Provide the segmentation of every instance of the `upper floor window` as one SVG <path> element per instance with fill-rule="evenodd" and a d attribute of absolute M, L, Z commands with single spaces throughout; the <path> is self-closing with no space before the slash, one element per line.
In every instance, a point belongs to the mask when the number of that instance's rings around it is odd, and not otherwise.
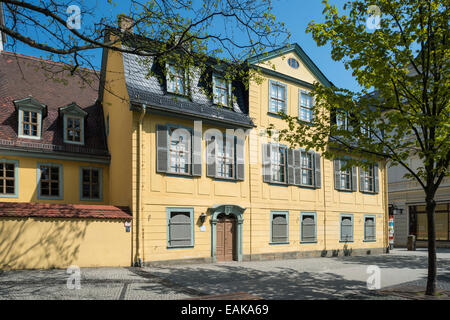
<path fill-rule="evenodd" d="M 336 116 L 336 121 L 337 129 L 340 130 L 348 130 L 349 128 L 349 120 L 348 113 L 344 111 L 337 111 Z"/>
<path fill-rule="evenodd" d="M 231 104 L 231 81 L 228 81 L 221 77 L 214 75 L 213 78 L 213 88 L 214 102 L 215 104 L 219 104 L 223 106 L 230 106 Z"/>
<path fill-rule="evenodd" d="M 313 120 L 313 115 L 314 117 L 313 110 L 313 97 L 308 93 L 300 90 L 299 95 L 299 119 L 303 121 L 310 122 Z"/>
<path fill-rule="evenodd" d="M 353 167 L 345 169 L 347 162 L 346 160 L 335 159 L 334 162 L 335 186 L 335 190 L 348 191 L 356 191 L 356 167 Z"/>
<path fill-rule="evenodd" d="M 18 136 L 22 138 L 37 139 L 41 139 L 42 125 L 42 121 L 45 116 L 47 111 L 47 107 L 39 102 L 31 96 L 30 97 L 20 100 L 13 101 L 18 111 Z"/>
<path fill-rule="evenodd" d="M 277 146 L 273 149 L 271 161 L 272 165 L 272 170 L 271 174 L 272 178 L 272 182 L 286 183 L 286 147 L 282 146 Z"/>
<path fill-rule="evenodd" d="M 301 184 L 303 185 L 310 186 L 314 186 L 314 177 L 313 156 L 315 155 L 309 152 L 302 151 L 301 154 Z"/>
<path fill-rule="evenodd" d="M 59 111 L 63 118 L 64 138 L 64 142 L 66 143 L 83 145 L 85 138 L 85 119 L 88 115 L 86 111 L 85 111 L 75 103 L 72 103 L 68 105 L 60 108 Z"/>
<path fill-rule="evenodd" d="M 0 159 L 0 197 L 17 197 L 17 179 L 18 179 L 17 175 L 18 161 L 12 160 Z"/>
<path fill-rule="evenodd" d="M 287 85 L 276 81 L 269 80 L 269 111 L 273 113 L 277 113 L 282 112 L 286 113 L 287 111 Z"/>
<path fill-rule="evenodd" d="M 169 128 L 170 142 L 169 146 L 170 160 L 169 172 L 173 173 L 186 174 L 190 174 L 191 152 L 191 133 L 187 129 L 181 128 Z"/>
<path fill-rule="evenodd" d="M 359 168 L 360 182 L 360 191 L 363 192 L 378 193 L 379 191 L 379 185 L 378 178 L 379 180 L 378 171 L 378 166 L 377 164 L 375 165 L 371 165 L 366 168 L 362 168 L 362 167 Z"/>
<path fill-rule="evenodd" d="M 185 71 L 181 68 L 179 68 L 171 64 L 167 64 L 166 72 L 167 90 L 168 92 L 182 95 L 186 95 L 186 76 Z"/>
<path fill-rule="evenodd" d="M 213 130 L 215 131 L 208 132 L 206 137 L 207 141 L 207 176 L 217 178 L 244 180 L 244 140 L 232 134 L 222 134 L 222 132 Z"/>

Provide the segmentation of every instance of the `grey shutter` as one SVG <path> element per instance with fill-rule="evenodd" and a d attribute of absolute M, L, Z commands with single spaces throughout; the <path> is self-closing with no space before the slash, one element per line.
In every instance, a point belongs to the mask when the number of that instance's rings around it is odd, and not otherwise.
<path fill-rule="evenodd" d="M 236 156 L 236 179 L 239 180 L 244 180 L 245 178 L 245 139 L 242 138 L 237 136 L 236 139 L 236 148 L 235 152 Z"/>
<path fill-rule="evenodd" d="M 349 217 L 342 217 L 341 220 L 341 241 L 353 241 L 353 226 L 352 219 Z"/>
<path fill-rule="evenodd" d="M 370 241 L 376 240 L 375 231 L 375 223 L 374 218 L 370 217 L 371 218 L 365 218 L 364 226 L 365 228 L 365 240 Z"/>
<path fill-rule="evenodd" d="M 236 176 L 236 148 L 235 135 L 233 134 L 225 134 L 224 150 L 225 154 L 229 146 L 231 146 L 231 150 L 232 154 L 231 156 L 233 160 L 232 165 L 232 178 L 235 178 Z"/>
<path fill-rule="evenodd" d="M 294 150 L 294 184 L 297 185 L 301 185 L 301 150 Z"/>
<path fill-rule="evenodd" d="M 308 242 L 316 241 L 315 236 L 315 221 L 314 216 L 308 216 L 304 215 L 302 221 L 302 228 L 301 233 L 302 239 L 300 240 Z"/>
<path fill-rule="evenodd" d="M 195 176 L 201 176 L 202 174 L 202 132 L 197 130 L 194 130 L 193 140 L 192 147 L 192 175 Z"/>
<path fill-rule="evenodd" d="M 168 130 L 167 126 L 163 125 L 157 125 L 156 131 L 157 149 L 157 172 L 167 172 L 168 170 L 168 149 L 169 139 Z"/>
<path fill-rule="evenodd" d="M 378 164 L 376 164 L 373 166 L 374 174 L 374 192 L 377 193 L 379 192 L 379 175 Z"/>
<path fill-rule="evenodd" d="M 192 245 L 192 230 L 190 214 L 189 212 L 179 212 L 175 213 L 171 213 L 169 224 L 169 246 L 188 246 Z"/>
<path fill-rule="evenodd" d="M 315 164 L 314 162 L 315 168 L 315 178 L 314 180 L 316 189 L 317 188 L 321 188 L 321 158 L 320 154 L 316 153 L 314 153 L 314 158 Z"/>
<path fill-rule="evenodd" d="M 215 152 L 216 146 L 215 137 L 210 137 L 207 141 L 207 176 L 212 177 L 216 177 L 216 161 Z"/>
<path fill-rule="evenodd" d="M 212 81 L 213 97 L 213 103 L 216 104 L 218 103 L 218 98 L 216 86 L 216 77 L 213 73 L 212 77 Z"/>
<path fill-rule="evenodd" d="M 352 182 L 351 180 L 352 186 L 352 192 L 358 191 L 357 190 L 357 168 L 356 166 L 352 166 L 351 172 L 352 176 Z"/>
<path fill-rule="evenodd" d="M 287 159 L 287 184 L 294 184 L 295 182 L 294 162 L 294 150 L 289 148 L 286 153 Z"/>
<path fill-rule="evenodd" d="M 233 107 L 232 90 L 232 84 L 231 80 L 228 80 L 228 107 L 232 108 Z"/>
<path fill-rule="evenodd" d="M 337 190 L 341 190 L 340 171 L 340 160 L 336 159 L 334 161 L 334 179 L 335 189 Z"/>
<path fill-rule="evenodd" d="M 288 241 L 287 228 L 287 222 L 286 215 L 282 214 L 276 215 L 278 214 L 274 214 L 273 216 L 272 225 L 272 242 L 276 243 L 279 242 L 286 242 Z"/>
<path fill-rule="evenodd" d="M 262 145 L 263 153 L 263 181 L 268 183 L 272 182 L 271 160 L 271 145 L 269 144 L 264 144 Z"/>
<path fill-rule="evenodd" d="M 360 192 L 365 192 L 366 190 L 365 191 L 364 171 L 362 167 L 359 167 L 359 188 Z"/>

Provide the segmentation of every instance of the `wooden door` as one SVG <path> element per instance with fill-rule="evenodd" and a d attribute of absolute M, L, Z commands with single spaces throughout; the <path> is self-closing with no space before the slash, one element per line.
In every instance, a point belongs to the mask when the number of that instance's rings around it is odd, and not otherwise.
<path fill-rule="evenodd" d="M 236 224 L 233 216 L 226 216 L 222 214 L 218 216 L 218 221 L 216 227 L 216 253 L 217 261 L 233 261 L 235 254 L 235 228 Z"/>

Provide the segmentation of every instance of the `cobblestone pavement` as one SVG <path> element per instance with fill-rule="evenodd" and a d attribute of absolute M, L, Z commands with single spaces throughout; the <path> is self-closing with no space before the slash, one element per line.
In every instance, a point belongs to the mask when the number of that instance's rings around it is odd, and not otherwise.
<path fill-rule="evenodd" d="M 393 250 L 390 254 L 371 256 L 360 256 L 325 258 L 307 258 L 291 260 L 235 262 L 195 265 L 182 265 L 140 268 L 81 268 L 80 289 L 68 289 L 67 282 L 70 275 L 63 269 L 43 270 L 0 271 L 0 299 L 105 299 L 110 300 L 135 299 L 168 300 L 238 292 L 245 292 L 267 299 L 401 299 L 400 297 L 388 296 L 367 289 L 368 266 L 376 266 L 380 268 L 380 284 L 383 289 L 402 284 L 425 285 L 427 262 L 426 251 L 409 252 L 405 250 Z M 438 254 L 438 288 L 450 290 L 450 250 L 440 250 Z"/>

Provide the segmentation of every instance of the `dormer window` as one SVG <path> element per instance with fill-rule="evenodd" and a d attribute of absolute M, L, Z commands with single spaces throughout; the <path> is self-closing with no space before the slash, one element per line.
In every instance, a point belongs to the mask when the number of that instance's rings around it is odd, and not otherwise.
<path fill-rule="evenodd" d="M 215 75 L 213 75 L 213 88 L 214 104 L 216 104 L 229 107 L 231 104 L 231 81 L 227 81 L 222 77 Z"/>
<path fill-rule="evenodd" d="M 186 95 L 186 75 L 183 69 L 182 69 L 170 64 L 167 64 L 166 69 L 167 92 L 182 95 Z"/>
<path fill-rule="evenodd" d="M 85 120 L 87 113 L 77 105 L 73 103 L 69 105 L 61 108 L 59 110 L 63 118 L 63 127 L 64 143 L 77 144 L 84 145 L 85 129 Z"/>
<path fill-rule="evenodd" d="M 30 97 L 23 99 L 14 101 L 14 103 L 18 112 L 18 135 L 20 138 L 37 139 L 41 139 L 42 129 L 42 120 L 46 115 L 47 107 L 32 97 Z"/>

